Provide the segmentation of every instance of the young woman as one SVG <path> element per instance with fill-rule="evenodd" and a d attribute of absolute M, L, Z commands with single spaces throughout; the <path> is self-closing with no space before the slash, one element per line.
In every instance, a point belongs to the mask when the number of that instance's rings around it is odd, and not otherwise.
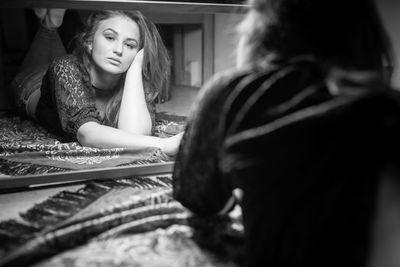
<path fill-rule="evenodd" d="M 373 0 L 334 0 L 330 1 L 310 0 L 251 0 L 247 16 L 239 27 L 241 39 L 238 51 L 238 70 L 220 74 L 202 88 L 192 116 L 189 121 L 177 156 L 173 178 L 175 198 L 199 216 L 212 216 L 226 211 L 234 196 L 242 208 L 246 250 L 245 266 L 367 266 L 373 244 L 371 240 L 381 171 L 387 163 L 394 161 L 399 168 L 400 102 L 399 92 L 388 88 L 389 81 L 388 68 L 392 64 L 390 44 L 383 28 Z M 384 244 L 380 252 L 385 251 L 385 245 L 398 251 L 399 242 L 390 244 L 388 237 L 398 232 L 397 228 L 378 238 Z M 372 266 L 396 266 L 400 264 L 382 265 L 385 258 L 381 254 Z M 380 234 L 390 224 L 380 223 Z M 398 212 L 385 221 L 398 217 Z"/>
<path fill-rule="evenodd" d="M 120 147 L 138 148 L 149 147 L 157 147 L 169 155 L 174 155 L 177 150 L 182 134 L 167 138 L 161 138 L 150 136 L 154 122 L 155 100 L 158 95 L 169 84 L 170 63 L 166 49 L 154 24 L 147 19 L 138 11 L 99 11 L 88 16 L 86 28 L 77 36 L 77 46 L 72 54 L 66 55 L 57 31 L 62 22 L 65 10 L 59 9 L 36 9 L 35 13 L 39 17 L 41 24 L 19 73 L 14 81 L 13 92 L 18 110 L 23 114 L 38 121 L 47 129 L 64 140 L 77 140 L 81 145 L 101 148 Z"/>

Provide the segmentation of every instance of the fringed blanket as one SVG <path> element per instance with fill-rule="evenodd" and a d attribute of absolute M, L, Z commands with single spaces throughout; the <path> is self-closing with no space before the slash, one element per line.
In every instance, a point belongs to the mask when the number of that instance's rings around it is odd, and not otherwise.
<path fill-rule="evenodd" d="M 22 119 L 15 115 L 4 112 L 0 114 L 0 174 L 11 175 L 41 174 L 64 171 L 110 167 L 129 165 L 140 165 L 170 161 L 170 158 L 164 154 L 159 150 L 154 148 L 144 149 L 140 151 L 122 148 L 106 149 L 102 149 L 83 147 L 76 142 L 62 143 L 44 129 L 39 125 L 32 121 Z M 156 117 L 155 135 L 162 137 L 170 136 L 183 131 L 185 124 L 185 118 L 183 117 L 159 113 Z"/>
<path fill-rule="evenodd" d="M 124 179 L 105 181 L 93 181 L 77 191 L 63 191 L 36 205 L 22 214 L 19 219 L 0 222 L 0 266 L 133 266 L 235 266 L 241 259 L 243 230 L 240 219 L 240 212 L 235 211 L 229 216 L 200 219 L 194 217 L 182 206 L 172 198 L 171 179 L 169 175 L 164 177 L 133 177 Z"/>
<path fill-rule="evenodd" d="M 178 202 L 172 198 L 171 177 L 167 176 L 132 176 L 121 179 L 89 181 L 76 191 L 63 191 L 21 213 L 18 218 L 0 222 L 0 266 L 147 266 L 234 266 L 240 259 L 243 233 L 239 214 L 232 218 L 227 216 L 204 219 L 195 218 Z M 8 175 L 42 174 L 54 172 L 93 168 L 165 162 L 169 159 L 158 150 L 150 149 L 139 151 L 131 151 L 127 149 L 96 149 L 83 147 L 76 143 L 62 143 L 34 122 L 22 119 L 12 114 L 4 113 L 0 115 L 0 173 Z M 157 136 L 166 137 L 182 131 L 185 124 L 184 118 L 157 113 L 155 132 Z"/>

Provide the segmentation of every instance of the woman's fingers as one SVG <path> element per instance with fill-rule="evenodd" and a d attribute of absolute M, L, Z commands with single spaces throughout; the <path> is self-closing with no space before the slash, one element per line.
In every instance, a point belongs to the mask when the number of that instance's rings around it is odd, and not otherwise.
<path fill-rule="evenodd" d="M 184 132 L 182 132 L 174 136 L 167 138 L 164 139 L 164 145 L 162 149 L 164 153 L 170 156 L 174 156 L 178 151 L 181 140 Z"/>

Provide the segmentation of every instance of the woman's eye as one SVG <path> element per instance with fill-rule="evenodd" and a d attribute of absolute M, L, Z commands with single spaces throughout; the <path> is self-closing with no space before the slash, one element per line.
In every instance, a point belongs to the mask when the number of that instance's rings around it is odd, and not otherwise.
<path fill-rule="evenodd" d="M 127 43 L 126 45 L 129 49 L 133 49 L 137 47 L 136 46 L 135 44 Z"/>
<path fill-rule="evenodd" d="M 112 36 L 105 36 L 106 39 L 110 41 L 111 41 L 116 39 Z"/>

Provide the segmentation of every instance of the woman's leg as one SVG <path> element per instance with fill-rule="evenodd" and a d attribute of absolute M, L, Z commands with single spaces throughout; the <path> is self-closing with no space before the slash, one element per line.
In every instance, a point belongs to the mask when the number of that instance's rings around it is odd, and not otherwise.
<path fill-rule="evenodd" d="M 34 119 L 37 103 L 40 97 L 40 90 L 42 79 L 46 72 L 49 64 L 56 58 L 67 53 L 57 32 L 57 27 L 61 25 L 63 15 L 66 10 L 57 11 L 58 13 L 51 12 L 51 10 L 41 9 L 39 13 L 37 9 L 35 12 L 41 22 L 37 32 L 27 53 L 20 67 L 19 72 L 12 82 L 11 89 L 11 94 L 13 95 L 17 110 L 22 115 Z"/>
<path fill-rule="evenodd" d="M 40 66 L 43 64 L 48 64 L 52 62 L 55 58 L 60 56 L 66 54 L 66 51 L 59 35 L 56 29 L 61 25 L 63 16 L 66 10 L 51 9 L 46 11 L 48 12 L 43 16 L 43 9 L 36 9 L 35 12 L 38 17 L 40 21 L 40 25 L 37 32 L 27 53 L 20 67 L 20 71 L 32 68 L 36 66 Z M 42 11 L 38 14 L 38 10 Z M 56 10 L 59 13 L 55 13 Z"/>

